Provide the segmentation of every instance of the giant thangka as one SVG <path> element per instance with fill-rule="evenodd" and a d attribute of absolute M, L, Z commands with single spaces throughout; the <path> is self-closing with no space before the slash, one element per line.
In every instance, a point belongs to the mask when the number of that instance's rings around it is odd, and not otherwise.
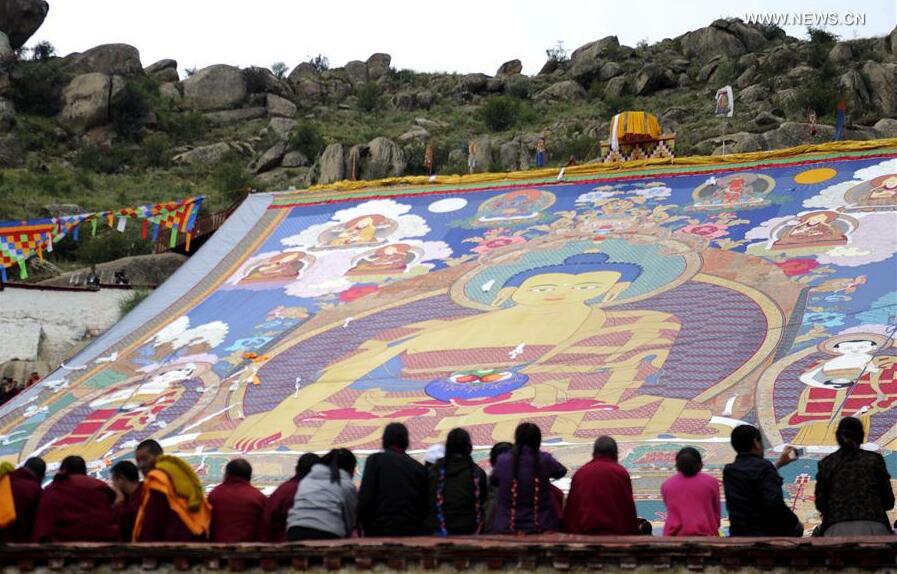
<path fill-rule="evenodd" d="M 82 454 L 99 476 L 143 439 L 156 438 L 171 452 L 187 458 L 209 484 L 220 481 L 224 462 L 238 455 L 251 460 L 258 483 L 272 485 L 290 475 L 298 453 L 344 446 L 362 454 L 377 450 L 383 426 L 394 420 L 409 425 L 416 453 L 442 440 L 458 425 L 470 430 L 480 461 L 495 441 L 510 440 L 519 421 L 533 421 L 543 429 L 544 445 L 572 469 L 589 459 L 593 439 L 607 433 L 622 443 L 621 460 L 633 473 L 640 514 L 661 522 L 660 482 L 673 472 L 674 453 L 685 444 L 699 447 L 712 474 L 733 458 L 728 441 L 731 428 L 746 421 L 760 426 L 772 452 L 788 443 L 805 448 L 807 456 L 784 470 L 787 494 L 805 518 L 812 519 L 812 482 L 818 457 L 835 449 L 834 427 L 841 416 L 859 416 L 868 432 L 868 448 L 881 449 L 892 466 L 897 434 L 897 348 L 893 339 L 897 304 L 897 149 L 829 152 L 720 165 L 667 166 L 623 172 L 523 180 L 253 195 L 173 279 L 108 334 L 0 413 L 0 457 L 15 462 L 36 454 L 56 463 L 68 454 Z"/>

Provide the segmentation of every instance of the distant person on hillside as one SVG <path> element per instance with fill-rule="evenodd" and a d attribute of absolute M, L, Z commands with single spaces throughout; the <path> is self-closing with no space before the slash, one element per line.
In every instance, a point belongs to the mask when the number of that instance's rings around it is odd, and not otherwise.
<path fill-rule="evenodd" d="M 618 461 L 618 445 L 612 437 L 602 436 L 595 441 L 593 449 L 593 459 L 574 473 L 563 519 L 564 532 L 576 534 L 609 535 L 639 535 L 639 528 L 630 475 Z"/>
<path fill-rule="evenodd" d="M 823 518 L 821 529 L 824 536 L 868 536 L 893 534 L 886 512 L 894 508 L 895 499 L 891 484 L 891 479 L 881 454 L 860 449 L 865 434 L 862 422 L 855 417 L 845 417 L 840 421 L 836 431 L 836 439 L 840 448 L 820 461 L 816 478 L 815 503 Z"/>
<path fill-rule="evenodd" d="M 477 144 L 475 140 L 471 140 L 468 145 L 468 158 L 467 156 L 468 171 L 471 175 L 475 171 L 476 167 L 476 162 Z"/>
<path fill-rule="evenodd" d="M 734 461 L 724 467 L 723 482 L 729 519 L 731 536 L 802 536 L 803 527 L 798 518 L 785 503 L 782 488 L 783 480 L 776 470 L 796 459 L 797 453 L 792 447 L 786 447 L 775 465 L 764 458 L 764 450 L 760 431 L 752 425 L 741 425 L 732 430 L 731 443 L 737 454 Z"/>
<path fill-rule="evenodd" d="M 685 447 L 677 453 L 675 462 L 678 473 L 665 481 L 660 489 L 667 511 L 667 515 L 663 532 L 663 536 L 718 536 L 720 523 L 720 485 L 718 480 L 701 471 L 703 465 L 701 455 L 695 448 Z"/>
<path fill-rule="evenodd" d="M 100 287 L 100 279 L 97 273 L 95 265 L 91 265 L 90 271 L 86 280 L 86 286 L 91 289 L 98 290 Z"/>
<path fill-rule="evenodd" d="M 535 163 L 537 168 L 541 168 L 545 166 L 547 157 L 546 143 L 544 137 L 540 137 L 537 141 L 536 146 Z"/>

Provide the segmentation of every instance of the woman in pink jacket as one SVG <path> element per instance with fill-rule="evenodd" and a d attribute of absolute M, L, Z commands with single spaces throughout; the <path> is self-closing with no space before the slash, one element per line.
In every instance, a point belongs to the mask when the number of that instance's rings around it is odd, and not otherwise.
<path fill-rule="evenodd" d="M 695 448 L 685 447 L 678 452 L 676 458 L 676 466 L 678 473 L 665 481 L 660 489 L 667 509 L 667 517 L 663 532 L 663 536 L 718 536 L 720 524 L 720 484 L 718 480 L 701 471 L 703 465 L 700 453 Z"/>

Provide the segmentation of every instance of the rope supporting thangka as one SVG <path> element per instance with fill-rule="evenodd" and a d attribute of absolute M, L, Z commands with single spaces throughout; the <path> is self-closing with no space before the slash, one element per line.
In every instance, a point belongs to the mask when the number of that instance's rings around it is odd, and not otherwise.
<path fill-rule="evenodd" d="M 90 221 L 92 235 L 96 234 L 98 223 L 104 221 L 111 228 L 123 233 L 130 219 L 142 220 L 141 238 L 146 239 L 152 225 L 152 240 L 157 241 L 162 228 L 170 229 L 169 247 L 177 246 L 179 232 L 185 234 L 185 247 L 189 252 L 192 235 L 204 196 L 198 196 L 181 200 L 156 204 L 149 204 L 115 210 L 22 221 L 12 221 L 0 222 L 0 281 L 7 282 L 7 268 L 18 265 L 20 279 L 28 279 L 27 260 L 36 254 L 43 261 L 44 252 L 52 252 L 55 243 L 70 235 L 75 241 L 80 239 L 80 225 Z"/>

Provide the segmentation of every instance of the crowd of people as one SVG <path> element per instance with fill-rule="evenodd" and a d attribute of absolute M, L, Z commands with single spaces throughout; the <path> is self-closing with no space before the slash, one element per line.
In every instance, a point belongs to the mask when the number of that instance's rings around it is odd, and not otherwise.
<path fill-rule="evenodd" d="M 526 421 L 517 426 L 513 443 L 498 443 L 491 448 L 489 475 L 472 458 L 473 446 L 467 430 L 457 428 L 448 433 L 441 458 L 425 465 L 409 455 L 409 432 L 402 423 L 391 423 L 383 430 L 382 451 L 367 457 L 358 488 L 355 482 L 357 459 L 349 449 L 336 448 L 322 456 L 307 452 L 298 458 L 294 475 L 267 497 L 252 485 L 252 465 L 241 457 L 226 464 L 223 481 L 206 496 L 198 476 L 185 460 L 165 454 L 157 441 L 145 440 L 136 447 L 135 462 L 123 460 L 111 467 L 111 484 L 88 475 L 85 461 L 79 456 L 66 456 L 48 487 L 41 488 L 47 465 L 39 458 L 28 459 L 20 469 L 6 463 L 0 465 L 0 542 L 130 541 L 137 542 L 272 542 L 369 537 L 406 537 L 428 535 L 525 534 L 557 531 L 593 535 L 650 535 L 651 524 L 637 516 L 630 476 L 619 460 L 616 440 L 606 435 L 595 440 L 592 459 L 574 472 L 567 497 L 551 481 L 565 476 L 569 470 L 541 447 L 540 427 Z M 814 501 L 823 519 L 815 534 L 828 536 L 893 534 L 887 514 L 895 502 L 883 456 L 863 449 L 864 427 L 858 418 L 844 417 L 837 426 L 838 450 L 819 461 Z M 732 536 L 803 536 L 804 526 L 785 501 L 778 469 L 796 459 L 796 450 L 787 447 L 775 463 L 765 459 L 761 433 L 756 427 L 742 424 L 731 431 L 735 460 L 724 467 L 722 485 Z M 689 446 L 676 453 L 676 473 L 663 483 L 661 491 L 667 511 L 664 536 L 720 536 L 721 483 L 703 470 L 700 451 Z"/>
<path fill-rule="evenodd" d="M 32 372 L 26 380 L 20 381 L 12 377 L 7 376 L 0 378 L 0 406 L 13 398 L 23 391 L 30 387 L 41 380 L 40 375 L 36 372 Z"/>

